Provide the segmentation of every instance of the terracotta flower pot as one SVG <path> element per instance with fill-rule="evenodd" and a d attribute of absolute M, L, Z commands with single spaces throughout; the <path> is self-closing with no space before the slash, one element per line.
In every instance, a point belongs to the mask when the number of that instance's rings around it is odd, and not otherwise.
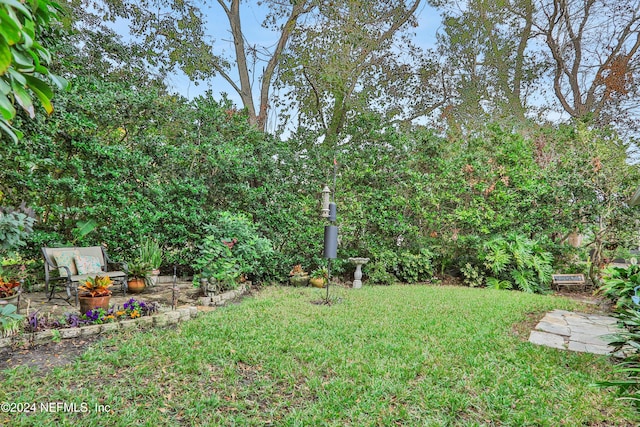
<path fill-rule="evenodd" d="M 128 280 L 128 291 L 132 293 L 139 293 L 143 292 L 146 286 L 144 279 L 136 278 Z"/>
<path fill-rule="evenodd" d="M 105 310 L 109 310 L 109 304 L 111 296 L 109 294 L 108 296 L 96 297 L 89 297 L 79 296 L 80 310 L 81 314 L 85 314 L 90 310 L 98 308 L 102 308 Z"/>
<path fill-rule="evenodd" d="M 314 287 L 320 288 L 324 288 L 325 286 L 325 280 L 323 277 L 320 277 L 316 278 L 311 278 L 310 280 L 310 284 Z"/>

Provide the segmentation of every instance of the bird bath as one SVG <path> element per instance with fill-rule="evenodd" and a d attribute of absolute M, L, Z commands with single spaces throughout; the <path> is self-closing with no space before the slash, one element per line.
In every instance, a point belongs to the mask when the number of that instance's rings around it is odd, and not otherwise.
<path fill-rule="evenodd" d="M 354 275 L 353 288 L 357 289 L 362 287 L 362 280 L 361 282 L 362 275 L 361 266 L 365 264 L 369 261 L 369 258 L 361 258 L 357 257 L 355 258 L 349 258 L 348 261 L 356 265 L 356 269 Z"/>

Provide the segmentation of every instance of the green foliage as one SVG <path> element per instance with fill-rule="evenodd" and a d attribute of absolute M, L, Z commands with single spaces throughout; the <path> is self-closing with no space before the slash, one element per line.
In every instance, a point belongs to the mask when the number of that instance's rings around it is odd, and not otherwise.
<path fill-rule="evenodd" d="M 479 267 L 467 262 L 464 266 L 460 268 L 461 273 L 462 273 L 464 278 L 463 283 L 470 287 L 476 287 L 481 286 L 485 283 L 485 278 L 484 274 Z"/>
<path fill-rule="evenodd" d="M 148 237 L 144 237 L 141 241 L 139 249 L 139 253 L 138 258 L 142 261 L 146 263 L 150 266 L 152 270 L 158 270 L 162 262 L 162 250 L 157 241 Z"/>
<path fill-rule="evenodd" d="M 516 233 L 511 233 L 506 236 L 496 236 L 483 244 L 479 257 L 485 269 L 491 276 L 487 278 L 487 286 L 499 289 L 507 289 L 514 285 L 517 289 L 527 292 L 541 292 L 547 289 L 551 280 L 553 256 L 543 249 L 541 244 Z"/>
<path fill-rule="evenodd" d="M 33 210 L 26 208 L 24 204 L 17 209 L 7 208 L 0 208 L 0 253 L 9 254 L 18 248 L 26 245 L 26 239 L 33 230 L 33 226 L 35 222 Z"/>
<path fill-rule="evenodd" d="M 259 236 L 258 225 L 253 223 L 244 214 L 234 214 L 222 211 L 216 215 L 216 220 L 203 227 L 206 234 L 205 240 L 209 246 L 219 247 L 218 243 L 226 246 L 234 259 L 238 273 L 246 275 L 253 279 L 261 280 L 270 273 L 268 259 L 274 254 L 271 240 Z M 224 255 L 228 251 L 223 251 Z"/>
<path fill-rule="evenodd" d="M 241 273 L 238 261 L 233 255 L 230 248 L 222 242 L 215 236 L 206 236 L 198 247 L 199 252 L 192 265 L 193 269 L 196 273 L 193 280 L 194 286 L 200 286 L 201 279 L 212 281 L 216 284 L 218 291 L 222 291 L 235 288 L 236 280 L 240 277 Z"/>
<path fill-rule="evenodd" d="M 490 125 L 467 138 L 453 134 L 445 138 L 429 130 L 384 126 L 384 118 L 369 113 L 348 119 L 349 138 L 332 149 L 318 142 L 319 134 L 301 128 L 286 141 L 259 132 L 249 124 L 247 114 L 225 99 L 215 100 L 210 92 L 191 101 L 171 94 L 117 38 L 103 30 L 85 33 L 79 46 L 60 44 L 51 48 L 60 58 L 60 66 L 74 76 L 72 89 L 56 98 L 56 111 L 48 118 L 29 120 L 19 111 L 14 120 L 25 133 L 23 141 L 8 140 L 0 151 L 0 188 L 3 205 L 17 205 L 25 199 L 40 218 L 21 250 L 26 258 L 40 259 L 39 248 L 57 242 L 75 242 L 88 245 L 105 243 L 116 260 L 138 258 L 139 236 L 156 236 L 166 265 L 177 265 L 183 275 L 205 266 L 195 248 L 203 243 L 203 234 L 217 235 L 213 246 L 239 239 L 229 260 L 221 247 L 219 257 L 232 265 L 219 265 L 213 274 L 229 280 L 225 272 L 242 271 L 258 281 L 285 280 L 291 265 L 322 266 L 322 221 L 318 216 L 319 190 L 333 179 L 334 157 L 337 163 L 336 194 L 340 232 L 339 256 L 332 265 L 332 275 L 350 274 L 349 256 L 371 257 L 364 270 L 371 283 L 429 280 L 434 271 L 454 274 L 469 263 L 485 276 L 511 282 L 518 288 L 537 291 L 546 279 L 551 261 L 542 252 L 533 257 L 525 248 L 481 250 L 490 236 L 512 232 L 544 242 L 544 251 L 563 259 L 569 251 L 559 241 L 579 224 L 591 224 L 607 215 L 606 231 L 598 234 L 600 243 L 622 244 L 631 239 L 631 228 L 640 211 L 620 208 L 637 176 L 637 167 L 619 163 L 625 147 L 612 135 L 571 126 L 513 131 Z M 245 216 L 245 225 L 221 224 L 203 233 L 203 224 L 217 222 L 221 211 Z M 593 171 L 596 149 L 612 161 L 600 171 Z M 607 210 L 600 208 L 601 195 L 607 193 Z M 94 232 L 84 234 L 85 225 L 92 225 Z M 477 261 L 482 251 L 488 258 Z"/>
<path fill-rule="evenodd" d="M 366 266 L 365 271 L 368 279 L 366 284 L 380 285 L 384 285 L 389 286 L 394 284 L 398 282 L 398 279 L 391 273 L 387 269 L 384 262 L 380 261 L 374 261 Z"/>
<path fill-rule="evenodd" d="M 127 264 L 127 273 L 129 278 L 136 278 L 145 280 L 145 284 L 150 284 L 150 274 L 152 269 L 152 265 L 147 261 L 141 258 L 137 258 Z"/>
<path fill-rule="evenodd" d="M 635 264 L 625 268 L 612 266 L 603 271 L 602 283 L 597 292 L 610 299 L 618 308 L 622 310 L 630 308 L 640 308 L 632 302 L 632 298 L 635 294 L 635 288 L 640 286 L 640 265 Z"/>
<path fill-rule="evenodd" d="M 405 250 L 399 254 L 397 266 L 395 268 L 395 276 L 401 281 L 407 283 L 412 283 L 429 280 L 432 276 L 432 269 L 431 260 L 433 255 L 429 250 L 422 248 L 417 255 Z"/>
<path fill-rule="evenodd" d="M 506 280 L 500 280 L 494 277 L 488 277 L 486 280 L 486 287 L 490 289 L 496 289 L 501 290 L 512 289 L 513 287 L 512 283 L 510 281 Z"/>
<path fill-rule="evenodd" d="M 385 250 L 377 254 L 372 261 L 364 265 L 363 272 L 367 277 L 367 284 L 390 285 L 397 283 L 399 280 L 393 273 L 398 264 L 398 257 L 393 251 Z"/>
<path fill-rule="evenodd" d="M 48 0 L 36 0 L 28 2 L 8 1 L 0 2 L 0 65 L 0 129 L 15 141 L 23 134 L 13 128 L 10 122 L 16 115 L 15 104 L 19 105 L 32 119 L 36 114 L 32 99 L 34 95 L 49 115 L 53 110 L 52 102 L 53 92 L 45 78 L 60 88 L 65 88 L 67 84 L 66 80 L 52 74 L 47 67 L 51 60 L 51 53 L 41 44 L 42 32 L 46 30 L 57 20 L 60 8 L 55 2 Z"/>
<path fill-rule="evenodd" d="M 15 334 L 19 329 L 24 318 L 25 317 L 17 313 L 17 307 L 12 304 L 7 304 L 5 305 L 0 305 L 0 331 L 3 337 L 7 337 Z"/>
<path fill-rule="evenodd" d="M 328 278 L 328 271 L 327 267 L 319 267 L 311 272 L 310 277 L 313 278 L 321 278 L 325 279 L 325 282 Z"/>
<path fill-rule="evenodd" d="M 624 376 L 624 379 L 619 379 L 607 381 L 601 381 L 597 384 L 602 387 L 616 387 L 618 391 L 619 399 L 631 401 L 640 414 L 640 311 L 635 307 L 632 309 L 628 309 L 620 311 L 617 316 L 627 331 L 613 335 L 612 340 L 609 344 L 614 347 L 613 352 L 623 351 L 625 355 L 623 360 L 616 368 L 616 374 Z"/>
<path fill-rule="evenodd" d="M 246 275 L 255 280 L 262 280 L 268 273 L 269 259 L 273 254 L 272 243 L 267 239 L 259 236 L 258 227 L 242 214 L 233 214 L 225 211 L 216 213 L 216 220 L 210 224 L 204 226 L 205 235 L 197 246 L 199 251 L 192 265 L 193 269 L 196 273 L 194 277 L 194 285 L 198 286 L 201 279 L 211 279 L 219 285 L 219 290 L 234 288 L 236 282 L 242 275 Z"/>

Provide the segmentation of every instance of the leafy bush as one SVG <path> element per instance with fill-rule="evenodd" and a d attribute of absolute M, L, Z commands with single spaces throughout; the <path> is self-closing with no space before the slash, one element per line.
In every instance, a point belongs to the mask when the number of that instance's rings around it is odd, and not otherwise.
<path fill-rule="evenodd" d="M 624 351 L 625 356 L 622 362 L 617 366 L 615 370 L 617 374 L 626 375 L 626 379 L 610 381 L 602 381 L 597 384 L 602 387 L 617 387 L 620 398 L 631 401 L 634 405 L 636 409 L 640 412 L 640 312 L 636 309 L 627 309 L 618 313 L 617 316 L 627 331 L 614 335 L 613 339 L 610 343 L 614 348 L 613 352 Z"/>
<path fill-rule="evenodd" d="M 507 283 L 514 285 L 517 289 L 527 292 L 541 292 L 547 289 L 551 280 L 553 256 L 548 252 L 544 251 L 541 244 L 517 233 L 511 233 L 505 237 L 497 236 L 483 244 L 479 258 L 483 263 L 487 276 L 487 284 L 500 289 L 511 288 Z"/>
<path fill-rule="evenodd" d="M 257 224 L 252 223 L 245 215 L 226 212 L 220 212 L 214 222 L 204 227 L 206 235 L 198 246 L 199 252 L 192 266 L 197 274 L 194 277 L 194 284 L 198 285 L 200 278 L 211 279 L 221 284 L 224 289 L 232 288 L 241 275 L 246 275 L 253 280 L 262 280 L 269 271 L 268 259 L 273 255 L 272 243 L 267 239 L 259 236 Z"/>
<path fill-rule="evenodd" d="M 483 273 L 480 268 L 467 262 L 460 270 L 464 277 L 463 283 L 470 287 L 476 287 L 484 285 L 485 277 Z"/>
<path fill-rule="evenodd" d="M 0 305 L 0 337 L 7 337 L 12 335 L 16 333 L 20 328 L 20 326 L 24 318 L 25 317 L 17 313 L 17 307 L 12 304 L 7 304 L 5 305 Z"/>
<path fill-rule="evenodd" d="M 239 278 L 241 274 L 240 267 L 237 260 L 233 255 L 230 248 L 226 245 L 218 238 L 214 236 L 206 236 L 198 247 L 199 253 L 192 266 L 196 273 L 193 280 L 194 286 L 199 286 L 202 279 L 212 280 L 217 286 L 217 291 L 223 291 L 235 288 L 236 282 Z"/>
<path fill-rule="evenodd" d="M 395 276 L 401 281 L 407 283 L 412 283 L 429 280 L 433 276 L 431 260 L 433 255 L 429 250 L 422 248 L 418 254 L 415 254 L 408 251 L 404 251 L 399 254 L 396 267 L 395 265 Z"/>
<path fill-rule="evenodd" d="M 397 267 L 398 261 L 398 256 L 393 252 L 388 250 L 384 250 L 374 256 L 372 261 L 364 265 L 363 272 L 367 277 L 367 283 L 371 284 L 386 285 L 391 285 L 399 281 L 397 277 L 393 273 Z"/>
<path fill-rule="evenodd" d="M 21 246 L 25 246 L 27 237 L 33 230 L 33 226 L 35 222 L 34 212 L 23 204 L 18 209 L 8 208 L 0 208 L 0 252 L 10 253 Z"/>
<path fill-rule="evenodd" d="M 375 261 L 371 263 L 366 265 L 365 271 L 368 278 L 367 283 L 370 284 L 385 285 L 390 286 L 397 282 L 398 280 L 392 273 L 388 272 L 387 268 L 384 262 L 379 261 Z"/>
<path fill-rule="evenodd" d="M 620 309 L 630 308 L 634 305 L 632 301 L 632 297 L 635 293 L 634 289 L 640 285 L 640 265 L 635 264 L 626 268 L 618 267 L 609 267 L 603 271 L 602 284 L 597 292 L 607 297 Z"/>
<path fill-rule="evenodd" d="M 268 271 L 267 259 L 273 255 L 273 246 L 270 240 L 260 236 L 258 229 L 258 225 L 250 221 L 248 217 L 242 214 L 235 214 L 228 212 L 220 212 L 216 220 L 212 223 L 204 227 L 208 239 L 217 240 L 230 249 L 232 256 L 236 261 L 239 273 L 247 275 L 250 279 L 259 280 L 263 279 Z"/>

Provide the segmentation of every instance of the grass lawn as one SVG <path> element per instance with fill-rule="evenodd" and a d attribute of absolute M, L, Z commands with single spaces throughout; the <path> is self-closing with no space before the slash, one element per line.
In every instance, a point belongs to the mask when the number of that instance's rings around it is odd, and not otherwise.
<path fill-rule="evenodd" d="M 141 332 L 120 333 L 91 347 L 77 362 L 43 375 L 25 368 L 3 371 L 0 402 L 61 402 L 87 405 L 86 412 L 15 414 L 0 413 L 0 425 L 165 426 L 216 425 L 366 426 L 407 425 L 618 426 L 637 425 L 634 411 L 608 391 L 592 387 L 593 382 L 613 377 L 608 357 L 555 350 L 526 343 L 531 322 L 539 320 L 545 311 L 555 308 L 581 310 L 581 305 L 564 299 L 506 291 L 432 286 L 396 286 L 388 287 L 366 287 L 357 291 L 336 288 L 334 294 L 342 298 L 341 302 L 328 307 L 309 303 L 322 297 L 325 291 L 308 288 L 268 288 L 243 302 L 201 316 L 174 329 L 158 329 Z M 95 405 L 109 406 L 111 412 L 96 412 Z"/>

